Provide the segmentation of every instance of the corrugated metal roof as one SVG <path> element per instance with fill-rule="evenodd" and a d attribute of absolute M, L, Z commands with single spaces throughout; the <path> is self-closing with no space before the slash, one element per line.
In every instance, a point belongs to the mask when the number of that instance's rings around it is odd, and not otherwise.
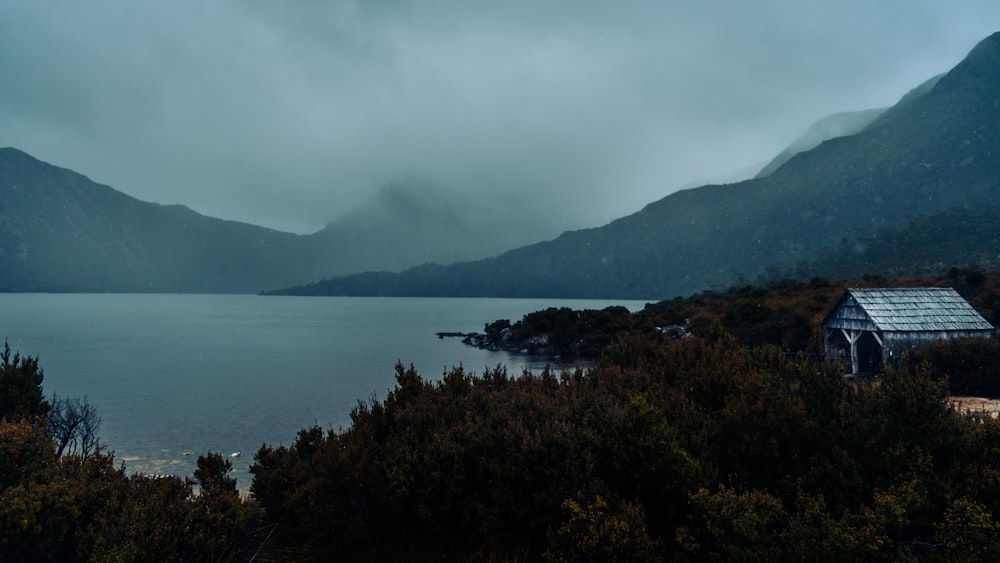
<path fill-rule="evenodd" d="M 888 331 L 969 331 L 992 330 L 993 326 L 988 322 L 952 288 L 886 288 L 872 289 L 852 288 L 847 291 L 868 315 L 879 330 Z"/>

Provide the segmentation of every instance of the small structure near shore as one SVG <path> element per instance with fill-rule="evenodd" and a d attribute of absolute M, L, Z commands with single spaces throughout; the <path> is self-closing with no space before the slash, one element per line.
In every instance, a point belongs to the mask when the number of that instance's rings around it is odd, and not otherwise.
<path fill-rule="evenodd" d="M 868 289 L 848 288 L 834 308 L 823 321 L 824 341 L 827 358 L 831 361 L 843 360 L 850 368 L 850 373 L 854 375 L 877 372 L 886 365 L 894 365 L 905 350 L 917 348 L 934 341 L 962 337 L 992 337 L 996 329 L 952 288 L 886 288 Z"/>

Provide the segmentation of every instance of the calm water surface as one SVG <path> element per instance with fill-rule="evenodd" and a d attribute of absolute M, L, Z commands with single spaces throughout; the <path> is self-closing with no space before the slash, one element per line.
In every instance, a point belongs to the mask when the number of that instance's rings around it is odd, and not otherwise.
<path fill-rule="evenodd" d="M 615 303 L 638 311 L 645 302 L 625 301 L 309 297 L 265 297 L 242 295 L 0 294 L 0 338 L 6 338 L 13 350 L 39 358 L 45 373 L 45 395 L 86 396 L 102 417 L 101 436 L 130 472 L 191 474 L 198 455 L 208 451 L 243 454 L 231 459 L 241 489 L 249 486 L 248 468 L 260 444 L 291 444 L 298 429 L 314 424 L 329 428 L 347 427 L 351 408 L 374 393 L 380 399 L 393 387 L 395 361 L 414 365 L 426 379 L 438 379 L 445 369 L 459 365 L 477 373 L 503 362 L 513 374 L 523 367 L 538 367 L 540 361 L 467 347 L 457 339 L 437 339 L 436 331 L 482 331 L 484 323 L 504 317 L 516 321 L 525 314 L 551 306 L 598 309 Z"/>

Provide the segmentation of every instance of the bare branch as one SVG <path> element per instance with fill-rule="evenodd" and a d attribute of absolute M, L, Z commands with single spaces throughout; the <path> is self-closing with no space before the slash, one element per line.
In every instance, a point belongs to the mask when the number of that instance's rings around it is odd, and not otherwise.
<path fill-rule="evenodd" d="M 79 455 L 81 459 L 85 459 L 100 449 L 101 445 L 98 433 L 101 421 L 94 406 L 88 403 L 86 397 L 61 398 L 54 394 L 51 401 L 51 408 L 48 418 L 48 431 L 56 447 L 56 456 L 71 455 Z"/>

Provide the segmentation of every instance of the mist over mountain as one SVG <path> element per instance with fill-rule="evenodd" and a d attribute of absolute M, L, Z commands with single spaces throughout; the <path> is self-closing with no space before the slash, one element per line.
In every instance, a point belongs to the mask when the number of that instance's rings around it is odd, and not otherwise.
<path fill-rule="evenodd" d="M 199 215 L 185 206 L 145 203 L 72 171 L 47 164 L 15 149 L 0 149 L 0 291 L 253 292 L 323 280 L 290 293 L 368 295 L 613 297 L 662 298 L 779 274 L 808 275 L 891 268 L 896 274 L 917 266 L 897 244 L 923 244 L 919 268 L 935 267 L 927 258 L 937 256 L 942 267 L 997 259 L 991 229 L 973 227 L 997 222 L 1000 134 L 1000 40 L 996 33 L 980 43 L 951 72 L 922 84 L 862 127 L 873 112 L 835 118 L 836 127 L 816 128 L 825 140 L 813 148 L 796 152 L 768 175 L 733 184 L 707 186 L 677 192 L 602 227 L 566 232 L 547 242 L 518 246 L 554 236 L 559 227 L 546 219 L 560 210 L 499 197 L 474 199 L 422 180 L 388 183 L 375 197 L 310 235 L 297 235 Z"/>
<path fill-rule="evenodd" d="M 962 216 L 973 210 L 995 218 L 1000 178 L 1000 88 L 1000 34 L 994 34 L 980 42 L 963 61 L 938 80 L 929 82 L 882 114 L 856 134 L 828 139 L 811 150 L 797 153 L 769 175 L 730 185 L 706 186 L 674 193 L 604 227 L 568 232 L 554 240 L 517 249 L 491 259 L 443 267 L 427 265 L 397 275 L 365 274 L 332 279 L 290 291 L 304 294 L 610 297 L 665 298 L 723 286 L 774 272 L 825 273 L 841 258 L 836 252 L 864 252 L 848 242 L 861 239 L 879 245 L 878 233 L 887 229 L 904 230 L 928 217 Z M 981 248 L 961 248 L 949 257 L 957 265 L 984 255 Z"/>
<path fill-rule="evenodd" d="M 763 168 L 755 177 L 759 178 L 766 177 L 774 172 L 795 155 L 812 149 L 825 141 L 838 137 L 856 134 L 865 128 L 888 108 L 875 108 L 873 109 L 837 113 L 826 117 L 812 124 L 805 133 L 794 141 Z"/>
<path fill-rule="evenodd" d="M 873 108 L 873 109 L 836 113 L 823 118 L 815 122 L 800 136 L 768 163 L 755 177 L 761 178 L 771 174 L 796 154 L 813 149 L 821 143 L 834 138 L 856 134 L 864 129 L 885 112 L 889 108 Z M 931 90 L 943 74 L 935 76 L 909 91 L 894 107 L 901 107 L 918 98 Z"/>
<path fill-rule="evenodd" d="M 395 271 L 432 261 L 443 263 L 481 258 L 558 234 L 555 227 L 547 225 L 539 213 L 523 209 L 513 200 L 475 200 L 421 181 L 388 183 L 370 200 L 314 234 L 299 235 L 203 216 L 182 205 L 161 205 L 140 201 L 70 170 L 48 164 L 14 148 L 0 149 L 0 291 L 176 292 L 252 293 L 331 276 L 374 270 Z"/>
<path fill-rule="evenodd" d="M 457 190 L 450 190 L 421 179 L 408 179 L 387 183 L 368 201 L 332 222 L 314 236 L 337 257 L 337 262 L 330 264 L 329 275 L 373 271 L 400 271 L 406 268 L 429 262 L 444 264 L 493 256 L 511 249 L 558 235 L 559 229 L 545 221 L 541 211 L 509 197 L 481 197 Z"/>

